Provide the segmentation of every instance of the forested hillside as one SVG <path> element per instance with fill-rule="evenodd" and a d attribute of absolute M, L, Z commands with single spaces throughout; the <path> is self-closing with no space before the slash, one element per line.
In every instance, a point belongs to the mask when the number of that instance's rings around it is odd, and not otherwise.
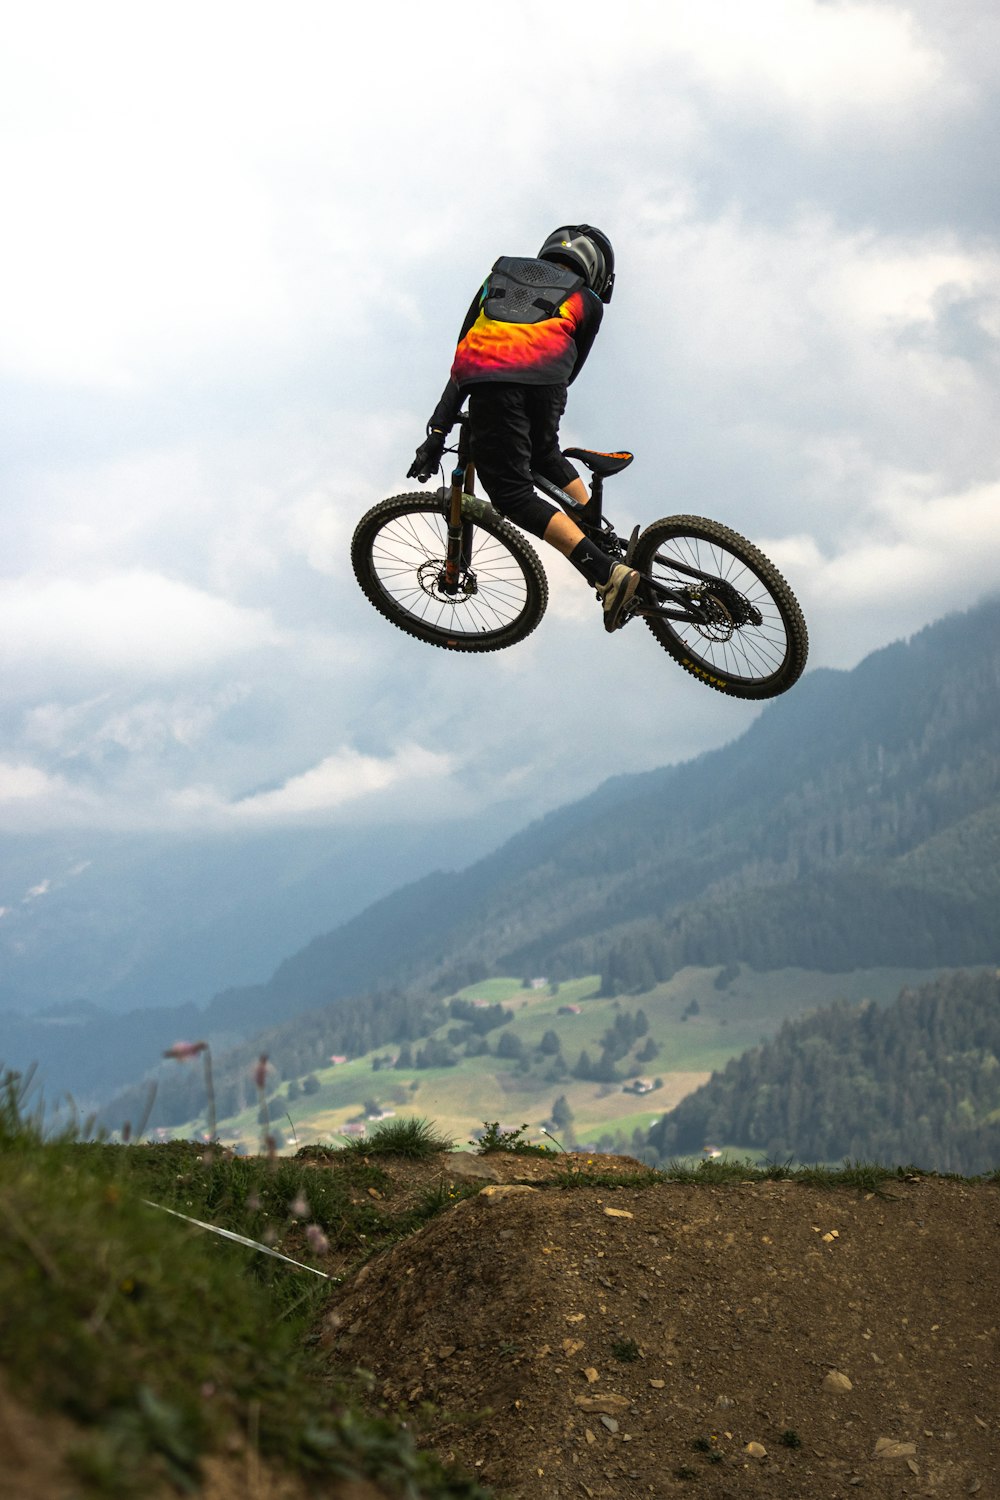
<path fill-rule="evenodd" d="M 782 960 L 790 965 L 834 971 L 906 962 L 919 966 L 975 964 L 998 956 L 1000 943 L 1000 806 L 990 805 L 895 858 L 876 859 L 867 868 L 856 851 L 811 872 L 809 855 L 800 858 L 800 876 L 754 886 L 751 867 L 673 914 L 636 923 L 613 941 L 602 964 L 602 993 L 641 992 L 686 964 L 741 961 L 762 969 Z"/>
<path fill-rule="evenodd" d="M 683 1101 L 649 1133 L 649 1146 L 660 1160 L 701 1150 L 708 1143 L 762 1151 L 777 1159 L 790 1156 L 803 1163 L 865 1158 L 889 1162 L 914 1162 L 922 1168 L 971 1174 L 995 1170 L 1000 1162 L 1000 970 L 952 974 L 916 992 L 905 992 L 889 1007 L 834 1005 L 804 1020 L 786 1023 L 773 1040 L 739 1057 Z"/>
<path fill-rule="evenodd" d="M 877 964 L 970 965 L 1000 958 L 1000 601 L 945 620 L 871 656 L 849 673 L 817 671 L 770 705 L 739 741 L 690 763 L 609 782 L 589 798 L 549 815 L 458 876 L 434 876 L 393 895 L 286 961 L 267 984 L 218 996 L 209 1014 L 223 1028 L 248 1017 L 264 1022 L 387 983 L 420 984 L 443 994 L 492 972 L 544 973 L 557 979 L 600 970 L 605 992 L 638 992 L 687 963 L 797 964 L 834 970 Z"/>

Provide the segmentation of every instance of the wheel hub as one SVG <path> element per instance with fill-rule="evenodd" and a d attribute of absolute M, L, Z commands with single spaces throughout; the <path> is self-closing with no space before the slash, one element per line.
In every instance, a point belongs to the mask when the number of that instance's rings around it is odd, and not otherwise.
<path fill-rule="evenodd" d="M 720 642 L 729 641 L 736 631 L 747 625 L 759 628 L 763 619 L 761 612 L 738 591 L 723 584 L 712 587 L 704 586 L 691 592 L 691 597 L 697 600 L 703 611 L 703 618 L 695 627 L 705 639 Z"/>
<path fill-rule="evenodd" d="M 704 639 L 714 642 L 724 642 L 731 639 L 736 629 L 736 623 L 731 613 L 718 594 L 712 592 L 706 585 L 691 587 L 686 590 L 688 597 L 699 606 L 702 618 L 693 622 L 694 628 Z"/>
<path fill-rule="evenodd" d="M 450 591 L 445 587 L 446 574 L 444 565 L 438 561 L 429 559 L 418 566 L 417 577 L 421 590 L 436 601 L 459 602 L 478 593 L 478 585 L 476 575 L 469 569 L 462 573 L 457 589 Z"/>

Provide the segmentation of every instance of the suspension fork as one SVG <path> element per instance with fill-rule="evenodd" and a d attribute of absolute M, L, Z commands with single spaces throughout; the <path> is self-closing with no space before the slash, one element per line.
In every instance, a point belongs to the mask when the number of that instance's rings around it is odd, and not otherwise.
<path fill-rule="evenodd" d="M 448 504 L 447 546 L 445 564 L 441 581 L 444 591 L 450 595 L 458 592 L 462 573 L 471 566 L 474 523 L 463 516 L 462 502 L 463 494 L 473 494 L 475 467 L 471 457 L 471 444 L 464 419 L 460 429 L 456 466 L 452 475 Z"/>

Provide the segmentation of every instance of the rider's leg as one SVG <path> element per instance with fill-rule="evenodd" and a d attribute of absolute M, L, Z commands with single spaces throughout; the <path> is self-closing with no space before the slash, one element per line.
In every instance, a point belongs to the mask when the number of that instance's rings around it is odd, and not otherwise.
<path fill-rule="evenodd" d="M 569 516 L 561 512 L 555 512 L 542 538 L 562 553 L 595 589 L 602 603 L 605 625 L 607 631 L 615 631 L 623 621 L 625 607 L 633 597 L 639 584 L 639 573 L 623 563 L 614 562 L 583 534 Z"/>
<path fill-rule="evenodd" d="M 566 406 L 567 390 L 566 385 L 531 387 L 526 392 L 526 405 L 531 425 L 531 445 L 530 468 L 563 489 L 571 501 L 582 507 L 588 504 L 590 497 L 585 484 L 574 466 L 562 453 L 559 443 L 559 425 Z M 588 540 L 571 515 L 557 510 L 542 538 L 567 558 L 592 586 L 599 588 L 608 582 L 612 566 L 611 561 L 597 545 Z"/>
<path fill-rule="evenodd" d="M 543 534 L 543 540 L 565 556 L 593 587 L 597 588 L 607 583 L 612 569 L 612 560 L 586 537 L 570 516 L 560 511 L 555 511 Z M 582 489 L 584 484 L 578 481 Z"/>
<path fill-rule="evenodd" d="M 570 515 L 560 511 L 554 515 L 544 533 L 544 540 L 561 552 L 596 591 L 602 603 L 606 630 L 613 631 L 623 622 L 625 608 L 634 595 L 639 582 L 639 574 L 624 563 L 615 562 L 582 532 Z M 530 468 L 564 489 L 570 500 L 585 507 L 590 498 L 585 485 L 574 467 L 561 451 L 559 440 L 559 423 L 566 406 L 567 390 L 566 386 L 530 387 L 526 403 L 531 421 L 532 450 Z"/>
<path fill-rule="evenodd" d="M 581 506 L 586 506 L 589 502 L 590 496 L 583 480 L 578 476 L 568 483 L 561 486 L 572 501 Z"/>
<path fill-rule="evenodd" d="M 580 541 L 585 539 L 583 533 L 573 520 L 562 511 L 554 510 L 541 538 L 564 556 L 569 557 Z"/>
<path fill-rule="evenodd" d="M 570 498 L 584 505 L 588 498 L 585 486 L 571 463 L 558 450 L 558 422 L 565 404 L 565 387 L 534 387 L 498 382 L 478 385 L 471 391 L 470 404 L 473 454 L 483 486 L 496 508 L 519 526 L 559 550 L 598 593 L 603 602 L 606 628 L 613 629 L 638 582 L 638 574 L 611 559 L 581 531 L 571 517 L 538 496 L 531 478 L 533 468 L 564 488 Z"/>
<path fill-rule="evenodd" d="M 589 495 L 581 477 L 559 448 L 559 421 L 565 409 L 565 386 L 524 386 L 498 381 L 474 388 L 469 406 L 472 419 L 472 447 L 483 487 L 500 512 L 566 556 L 594 588 L 608 581 L 611 565 L 608 556 L 584 536 L 575 520 L 538 495 L 531 477 L 533 468 L 560 486 L 577 505 L 586 505 Z"/>
<path fill-rule="evenodd" d="M 563 514 L 555 505 L 539 496 L 532 481 L 532 425 L 527 406 L 527 388 L 513 383 L 492 382 L 474 386 L 470 396 L 472 449 L 477 472 L 493 504 L 503 515 L 534 536 L 544 538 L 554 518 Z M 565 481 L 577 476 L 572 468 Z"/>
<path fill-rule="evenodd" d="M 610 630 L 617 628 L 625 605 L 632 598 L 639 581 L 639 574 L 622 564 L 616 563 L 587 538 L 570 516 L 554 508 L 541 536 L 543 540 L 563 555 L 597 592 L 603 604 L 606 628 Z M 565 486 L 567 493 L 579 503 L 585 503 L 588 497 L 583 481 L 577 477 L 570 485 Z M 582 496 L 573 493 L 574 487 L 583 492 Z"/>

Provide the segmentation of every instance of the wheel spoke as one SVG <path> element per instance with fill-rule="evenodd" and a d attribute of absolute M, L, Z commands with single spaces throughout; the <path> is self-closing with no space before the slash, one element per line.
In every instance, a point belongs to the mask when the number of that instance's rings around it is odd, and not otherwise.
<path fill-rule="evenodd" d="M 471 565 L 461 576 L 457 594 L 447 594 L 441 585 L 448 543 L 446 519 L 441 511 L 429 509 L 390 514 L 372 537 L 369 562 L 379 588 L 391 604 L 424 625 L 456 638 L 476 638 L 505 630 L 518 620 L 529 603 L 529 583 L 523 563 L 503 541 L 478 525 L 473 532 Z"/>
<path fill-rule="evenodd" d="M 743 560 L 716 542 L 685 535 L 659 543 L 652 570 L 653 576 L 657 581 L 674 588 L 692 587 L 690 578 L 673 564 L 680 563 L 721 579 L 760 611 L 763 618 L 760 627 L 749 623 L 736 626 L 726 639 L 717 639 L 693 622 L 671 621 L 670 627 L 692 655 L 727 674 L 750 680 L 766 678 L 779 669 L 787 651 L 787 634 L 778 609 L 764 582 Z"/>
<path fill-rule="evenodd" d="M 646 617 L 650 628 L 664 646 L 688 668 L 723 690 L 744 696 L 765 697 L 784 690 L 798 677 L 806 660 L 807 636 L 800 610 L 783 579 L 763 555 L 741 537 L 716 523 L 693 517 L 680 517 L 654 524 L 640 540 L 635 553 L 636 566 L 654 580 L 705 611 L 701 619 L 674 620 L 653 614 Z M 686 568 L 707 576 L 708 582 L 692 577 Z"/>

